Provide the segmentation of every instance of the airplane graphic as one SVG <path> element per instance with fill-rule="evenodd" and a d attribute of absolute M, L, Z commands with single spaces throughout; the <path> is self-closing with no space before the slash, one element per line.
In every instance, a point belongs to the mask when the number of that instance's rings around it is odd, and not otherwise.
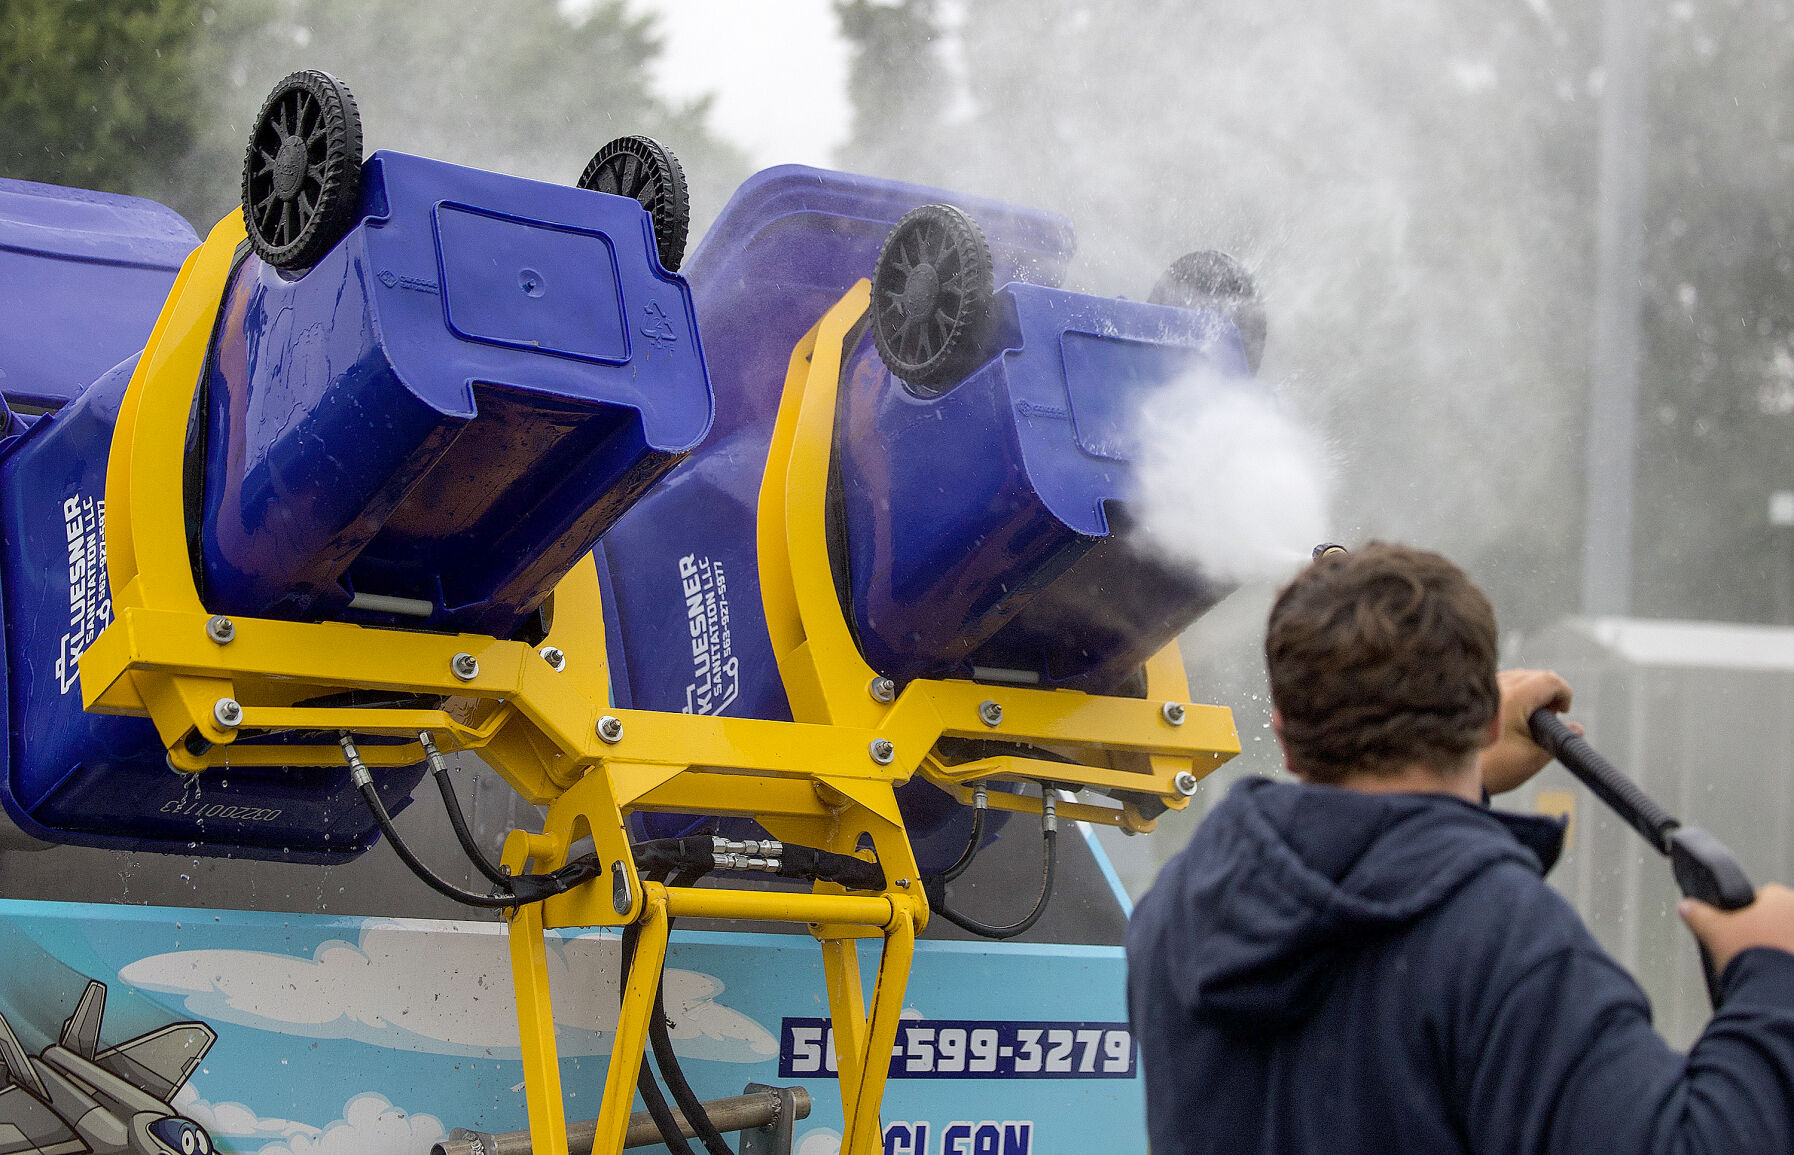
<path fill-rule="evenodd" d="M 203 1022 L 174 1023 L 101 1051 L 99 1035 L 105 1005 L 106 985 L 91 980 L 57 1040 L 34 1058 L 27 1055 L 4 1016 L 0 1016 L 0 1155 L 213 1155 L 212 1139 L 199 1124 L 178 1114 L 170 1102 L 216 1039 L 216 1033 Z"/>

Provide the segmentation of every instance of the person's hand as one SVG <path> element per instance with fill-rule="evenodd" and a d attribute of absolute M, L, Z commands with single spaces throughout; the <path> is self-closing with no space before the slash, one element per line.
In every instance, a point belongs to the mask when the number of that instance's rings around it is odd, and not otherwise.
<path fill-rule="evenodd" d="M 1760 887 L 1753 903 L 1739 910 L 1727 912 L 1691 898 L 1682 898 L 1678 908 L 1683 919 L 1710 954 L 1716 974 L 1722 974 L 1731 960 L 1741 951 L 1754 947 L 1770 947 L 1794 954 L 1794 891 L 1777 882 Z"/>
<path fill-rule="evenodd" d="M 1511 668 L 1498 673 L 1500 700 L 1495 741 L 1480 752 L 1479 765 L 1484 789 L 1493 796 L 1511 790 L 1527 781 L 1551 760 L 1551 755 L 1533 741 L 1528 723 L 1531 714 L 1542 706 L 1560 714 L 1570 708 L 1572 692 L 1568 683 L 1554 672 Z M 1571 728 L 1580 735 L 1581 727 L 1571 723 Z"/>

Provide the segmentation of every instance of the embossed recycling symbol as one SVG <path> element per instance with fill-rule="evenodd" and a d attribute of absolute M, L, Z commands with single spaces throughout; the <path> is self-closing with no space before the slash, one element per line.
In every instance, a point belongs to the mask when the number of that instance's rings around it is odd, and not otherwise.
<path fill-rule="evenodd" d="M 670 319 L 657 301 L 651 301 L 642 308 L 647 319 L 640 330 L 653 345 L 668 350 L 677 343 L 678 338 Z"/>

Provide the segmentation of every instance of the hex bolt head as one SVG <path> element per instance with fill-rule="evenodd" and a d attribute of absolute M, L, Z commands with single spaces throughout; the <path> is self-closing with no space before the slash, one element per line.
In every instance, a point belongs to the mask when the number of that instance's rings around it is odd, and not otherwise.
<path fill-rule="evenodd" d="M 453 656 L 450 663 L 453 675 L 463 681 L 471 681 L 479 675 L 480 668 L 478 661 L 472 654 L 465 652 L 459 652 Z"/>
<path fill-rule="evenodd" d="M 980 718 L 985 725 L 993 728 L 999 726 L 1003 719 L 1003 710 L 1000 704 L 992 700 L 986 700 L 980 703 L 978 710 Z"/>
<path fill-rule="evenodd" d="M 615 744 L 621 740 L 624 730 L 622 721 L 613 715 L 604 715 L 599 720 L 596 727 L 598 737 L 607 744 Z"/>
<path fill-rule="evenodd" d="M 558 673 L 564 670 L 566 663 L 566 656 L 560 648 L 552 646 L 544 646 L 539 650 L 539 654 L 549 667 Z"/>
<path fill-rule="evenodd" d="M 869 745 L 869 754 L 873 761 L 880 765 L 889 765 L 894 761 L 896 754 L 894 745 L 889 739 L 879 738 L 872 741 Z"/>
<path fill-rule="evenodd" d="M 1179 726 L 1184 723 L 1186 715 L 1186 707 L 1180 702 L 1165 702 L 1162 708 L 1162 715 L 1166 722 L 1174 726 Z"/>
<path fill-rule="evenodd" d="M 1174 788 L 1184 797 L 1192 796 L 1197 789 L 1198 781 L 1195 775 L 1189 771 L 1180 771 L 1174 776 L 1173 783 Z"/>
<path fill-rule="evenodd" d="M 225 645 L 234 640 L 235 634 L 234 624 L 230 618 L 222 615 L 214 615 L 208 619 L 205 629 L 208 639 L 219 645 Z"/>
<path fill-rule="evenodd" d="M 216 722 L 221 728 L 228 730 L 235 730 L 242 721 L 242 709 L 239 703 L 233 698 L 225 697 L 215 701 L 213 709 L 213 715 Z"/>
<path fill-rule="evenodd" d="M 880 676 L 872 679 L 868 686 L 868 692 L 872 699 L 881 703 L 889 703 L 895 700 L 896 694 L 896 686 L 892 679 Z"/>

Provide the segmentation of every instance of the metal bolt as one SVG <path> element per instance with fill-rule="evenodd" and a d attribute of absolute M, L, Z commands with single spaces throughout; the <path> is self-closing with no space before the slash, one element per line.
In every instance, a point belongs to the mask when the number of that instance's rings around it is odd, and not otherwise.
<path fill-rule="evenodd" d="M 869 746 L 869 754 L 873 761 L 880 765 L 889 765 L 894 761 L 896 752 L 894 745 L 889 739 L 879 738 L 872 741 Z"/>
<path fill-rule="evenodd" d="M 224 697 L 215 701 L 213 709 L 213 715 L 217 724 L 224 729 L 233 730 L 237 728 L 242 720 L 242 709 L 240 705 L 234 698 Z"/>
<path fill-rule="evenodd" d="M 892 679 L 880 676 L 873 679 L 868 685 L 868 692 L 872 699 L 881 703 L 890 703 L 896 698 L 896 686 Z"/>
<path fill-rule="evenodd" d="M 600 718 L 596 727 L 598 737 L 607 744 L 614 744 L 620 741 L 623 735 L 623 722 L 613 715 L 605 715 Z"/>
<path fill-rule="evenodd" d="M 994 728 L 1001 724 L 1003 717 L 1003 710 L 1000 704 L 992 700 L 986 700 L 980 703 L 978 710 L 979 715 L 984 724 Z"/>
<path fill-rule="evenodd" d="M 539 651 L 540 655 L 550 668 L 557 672 L 563 671 L 566 664 L 566 656 L 560 648 L 552 646 L 544 646 Z"/>
<path fill-rule="evenodd" d="M 912 884 L 909 878 L 898 878 L 896 881 L 896 885 L 900 888 L 907 889 Z"/>
<path fill-rule="evenodd" d="M 474 656 L 466 652 L 459 652 L 453 656 L 450 663 L 453 674 L 462 681 L 471 681 L 479 675 L 479 663 Z"/>
<path fill-rule="evenodd" d="M 1195 775 L 1189 771 L 1180 771 L 1174 776 L 1173 783 L 1174 788 L 1183 796 L 1188 797 L 1193 795 L 1197 789 L 1198 781 Z"/>
<path fill-rule="evenodd" d="M 1162 708 L 1162 715 L 1166 722 L 1174 726 L 1180 726 L 1185 722 L 1186 708 L 1181 702 L 1165 702 Z"/>
<path fill-rule="evenodd" d="M 229 618 L 222 615 L 214 615 L 207 620 L 205 631 L 208 638 L 215 643 L 221 645 L 227 644 L 234 640 L 235 634 L 234 624 Z"/>

